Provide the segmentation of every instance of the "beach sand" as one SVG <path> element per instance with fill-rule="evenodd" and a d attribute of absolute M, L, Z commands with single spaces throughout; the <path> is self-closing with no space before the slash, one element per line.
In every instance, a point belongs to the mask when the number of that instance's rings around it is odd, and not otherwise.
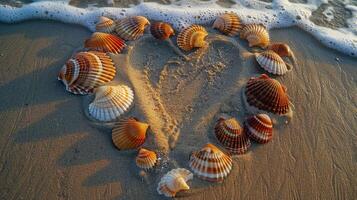
<path fill-rule="evenodd" d="M 190 53 L 191 61 L 186 63 L 170 47 L 167 42 L 158 41 L 148 36 L 130 45 L 123 55 L 113 56 L 118 70 L 115 82 L 127 84 L 135 90 L 135 105 L 126 116 L 134 116 L 151 125 L 145 146 L 160 151 L 164 163 L 145 177 L 140 177 L 134 161 L 135 151 L 119 151 L 112 145 L 110 127 L 88 120 L 85 109 L 91 97 L 76 96 L 66 92 L 64 87 L 56 78 L 59 70 L 72 53 L 91 33 L 84 28 L 48 21 L 29 21 L 20 24 L 8 25 L 0 24 L 0 174 L 0 199 L 160 199 L 165 197 L 157 195 L 156 188 L 160 177 L 172 168 L 181 167 L 189 169 L 188 158 L 191 151 L 199 149 L 208 142 L 217 143 L 213 133 L 213 128 L 218 117 L 224 115 L 234 116 L 242 122 L 248 114 L 241 100 L 241 89 L 249 78 L 264 73 L 252 57 L 240 59 L 238 48 L 228 41 L 214 40 L 207 49 Z M 273 41 L 287 42 L 296 54 L 298 64 L 291 72 L 277 79 L 286 86 L 294 106 L 294 116 L 288 125 L 281 124 L 274 129 L 274 138 L 269 144 L 253 146 L 248 154 L 234 158 L 233 170 L 223 183 L 212 184 L 196 178 L 189 182 L 191 190 L 177 194 L 182 199 L 354 199 L 357 195 L 356 189 L 357 183 L 356 171 L 357 151 L 356 94 L 357 60 L 326 48 L 311 36 L 296 28 L 269 31 Z"/>

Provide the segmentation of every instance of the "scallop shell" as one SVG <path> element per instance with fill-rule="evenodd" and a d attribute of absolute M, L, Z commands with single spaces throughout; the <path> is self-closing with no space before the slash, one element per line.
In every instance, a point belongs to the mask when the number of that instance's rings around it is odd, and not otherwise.
<path fill-rule="evenodd" d="M 269 44 L 270 41 L 268 32 L 266 28 L 263 25 L 259 24 L 249 24 L 245 26 L 240 33 L 240 38 L 248 40 L 249 46 L 249 47 L 258 46 L 264 48 L 266 48 Z"/>
<path fill-rule="evenodd" d="M 289 104 L 290 102 L 286 92 L 286 88 L 280 82 L 276 80 L 271 78 L 265 74 L 260 75 L 262 76 L 256 78 L 252 78 L 248 81 L 244 92 L 246 103 L 260 110 L 266 111 L 271 113 L 281 115 L 286 114 L 290 111 Z"/>
<path fill-rule="evenodd" d="M 173 29 L 170 24 L 162 22 L 154 22 L 150 27 L 150 31 L 154 38 L 155 37 L 157 39 L 163 40 L 167 39 L 173 35 L 175 35 L 175 33 Z"/>
<path fill-rule="evenodd" d="M 278 54 L 279 56 L 284 57 L 293 57 L 293 53 L 289 46 L 287 44 L 283 43 L 273 43 L 268 46 L 268 50 L 271 50 Z"/>
<path fill-rule="evenodd" d="M 116 24 L 115 30 L 118 35 L 122 38 L 126 40 L 135 40 L 142 36 L 146 27 L 146 26 L 150 24 L 148 20 L 145 17 L 141 16 L 136 16 L 132 17 L 128 17 L 117 21 Z"/>
<path fill-rule="evenodd" d="M 258 62 L 261 67 L 270 73 L 277 75 L 283 75 L 287 72 L 291 70 L 291 66 L 286 64 L 284 61 L 278 54 L 271 50 L 268 50 L 263 52 L 254 54 L 257 62 Z"/>
<path fill-rule="evenodd" d="M 57 79 L 62 81 L 66 87 L 66 90 L 72 93 L 77 94 L 85 94 L 92 93 L 94 88 L 102 85 L 112 80 L 116 73 L 116 69 L 112 60 L 109 56 L 104 53 L 92 51 L 88 52 L 82 52 L 78 53 L 73 57 L 67 61 L 60 71 Z"/>
<path fill-rule="evenodd" d="M 157 161 L 157 156 L 155 152 L 153 151 L 148 150 L 143 148 L 141 148 L 135 160 L 138 167 L 146 170 L 150 169 L 154 167 Z"/>
<path fill-rule="evenodd" d="M 145 123 L 141 122 L 134 118 L 130 118 L 126 119 L 122 119 L 118 121 L 112 131 L 112 140 L 115 146 L 120 150 L 135 149 L 141 146 L 145 141 L 147 129 L 148 129 L 149 125 Z"/>
<path fill-rule="evenodd" d="M 242 27 L 239 17 L 235 14 L 231 13 L 226 13 L 228 14 L 224 14 L 216 18 L 215 22 L 213 24 L 213 28 L 217 29 L 221 32 L 229 36 L 234 36 L 238 34 Z"/>
<path fill-rule="evenodd" d="M 248 149 L 251 145 L 251 143 L 248 137 L 243 130 L 240 125 L 238 121 L 234 118 L 225 119 L 221 118 L 222 119 L 219 119 L 215 127 L 215 133 L 216 137 L 221 144 L 231 153 L 234 155 L 239 154 L 244 154 Z"/>
<path fill-rule="evenodd" d="M 193 174 L 188 170 L 183 168 L 178 168 L 170 171 L 162 177 L 158 185 L 157 190 L 159 194 L 163 194 L 167 197 L 175 197 L 177 192 L 184 190 L 189 190 L 190 188 L 187 183 L 187 181 L 191 180 L 193 178 Z"/>
<path fill-rule="evenodd" d="M 218 148 L 214 144 L 207 144 L 200 150 L 192 153 L 190 157 L 189 165 L 193 172 L 201 179 L 213 182 L 223 181 L 223 179 L 227 177 L 230 172 L 232 168 L 232 158 L 228 155 L 223 152 Z"/>
<path fill-rule="evenodd" d="M 113 32 L 113 31 L 115 27 L 115 22 L 112 20 L 106 17 L 102 16 L 99 19 L 99 20 L 96 25 L 96 31 L 99 32 L 109 33 Z"/>
<path fill-rule="evenodd" d="M 184 29 L 178 34 L 177 41 L 178 46 L 182 49 L 186 51 L 188 51 L 196 47 L 198 48 L 201 47 L 205 46 L 206 44 L 205 38 L 208 34 L 204 27 L 197 25 L 192 25 Z"/>
<path fill-rule="evenodd" d="M 263 144 L 268 142 L 272 139 L 273 135 L 273 125 L 271 120 L 269 116 L 265 114 L 260 114 L 249 117 L 245 122 L 244 125 L 244 132 L 253 140 L 259 143 Z"/>
<path fill-rule="evenodd" d="M 133 92 L 128 86 L 124 85 L 119 85 L 115 86 L 102 86 L 95 89 L 95 98 L 92 103 L 89 104 L 89 112 L 91 116 L 98 120 L 103 121 L 112 121 L 116 119 L 127 111 L 133 102 L 134 98 Z"/>
<path fill-rule="evenodd" d="M 90 50 L 98 51 L 103 52 L 108 52 L 116 54 L 120 53 L 122 50 L 126 45 L 123 40 L 118 37 L 114 35 L 105 33 L 96 32 L 92 34 L 91 38 L 87 39 L 85 42 L 84 47 Z"/>

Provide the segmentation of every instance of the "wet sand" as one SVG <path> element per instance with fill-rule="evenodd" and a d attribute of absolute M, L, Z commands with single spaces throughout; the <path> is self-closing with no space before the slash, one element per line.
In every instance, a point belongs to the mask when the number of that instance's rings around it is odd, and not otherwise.
<path fill-rule="evenodd" d="M 157 194 L 156 187 L 160 177 L 172 167 L 188 167 L 188 154 L 208 142 L 216 143 L 213 133 L 213 127 L 218 116 L 224 114 L 237 117 L 241 122 L 247 114 L 241 100 L 241 90 L 248 78 L 263 72 L 252 58 L 240 59 L 238 49 L 229 42 L 213 41 L 207 50 L 202 52 L 200 61 L 185 62 L 164 42 L 160 42 L 148 37 L 139 41 L 125 54 L 113 57 L 119 70 L 115 82 L 129 84 L 135 91 L 135 105 L 126 116 L 135 116 L 151 125 L 146 146 L 160 150 L 168 154 L 169 159 L 165 169 L 158 168 L 142 181 L 134 161 L 136 151 L 118 152 L 112 144 L 109 128 L 99 126 L 86 118 L 84 109 L 90 97 L 70 95 L 56 78 L 58 71 L 72 53 L 91 33 L 81 27 L 46 21 L 31 21 L 13 25 L 0 24 L 0 119 L 0 199 L 165 199 Z M 287 42 L 295 52 L 299 64 L 290 73 L 277 79 L 287 86 L 289 95 L 295 106 L 294 117 L 289 124 L 280 126 L 275 129 L 273 141 L 265 145 L 253 145 L 249 153 L 234 159 L 234 169 L 222 184 L 210 184 L 196 178 L 189 183 L 191 190 L 177 195 L 183 199 L 355 199 L 357 186 L 356 167 L 357 155 L 356 94 L 357 60 L 326 48 L 309 35 L 295 28 L 270 31 L 273 41 Z"/>

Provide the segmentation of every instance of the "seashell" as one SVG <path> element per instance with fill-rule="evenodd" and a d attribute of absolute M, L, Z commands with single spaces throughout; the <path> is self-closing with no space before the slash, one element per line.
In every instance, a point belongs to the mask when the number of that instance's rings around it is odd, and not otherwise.
<path fill-rule="evenodd" d="M 213 144 L 207 143 L 201 150 L 191 153 L 190 158 L 189 165 L 193 172 L 200 178 L 208 181 L 215 182 L 222 181 L 226 177 L 227 177 L 230 172 L 232 168 L 232 158 L 228 155 L 223 152 Z"/>
<path fill-rule="evenodd" d="M 235 14 L 231 13 L 226 13 L 228 14 L 224 14 L 216 18 L 216 19 L 213 24 L 213 28 L 217 29 L 221 32 L 229 36 L 234 36 L 238 34 L 242 27 L 239 17 Z"/>
<path fill-rule="evenodd" d="M 157 161 L 157 156 L 155 152 L 142 148 L 140 149 L 135 161 L 136 161 L 136 165 L 140 168 L 147 170 L 153 168 L 155 165 Z"/>
<path fill-rule="evenodd" d="M 207 44 L 205 40 L 205 38 L 208 34 L 204 27 L 197 25 L 192 25 L 184 29 L 178 34 L 177 41 L 178 46 L 182 49 L 186 51 L 188 51 L 196 47 L 198 48 L 201 47 L 205 46 Z"/>
<path fill-rule="evenodd" d="M 150 24 L 146 17 L 140 16 L 135 16 L 133 17 L 128 17 L 117 21 L 116 24 L 115 30 L 118 35 L 125 40 L 135 40 L 142 36 L 146 27 L 146 26 Z"/>
<path fill-rule="evenodd" d="M 259 143 L 266 143 L 270 141 L 272 139 L 273 135 L 273 126 L 272 121 L 268 115 L 264 114 L 257 114 L 259 115 L 255 115 L 248 118 L 247 119 L 244 124 L 244 132 L 253 140 Z"/>
<path fill-rule="evenodd" d="M 154 38 L 155 37 L 157 39 L 164 40 L 168 39 L 170 36 L 175 35 L 175 33 L 173 29 L 170 24 L 162 22 L 154 22 L 150 27 L 150 31 Z"/>
<path fill-rule="evenodd" d="M 184 190 L 189 190 L 190 188 L 186 182 L 192 179 L 193 179 L 193 175 L 189 170 L 182 168 L 178 168 L 170 171 L 162 177 L 158 185 L 157 190 L 159 194 L 163 194 L 167 197 L 175 197 L 177 192 Z"/>
<path fill-rule="evenodd" d="M 231 153 L 234 155 L 239 154 L 244 154 L 248 149 L 251 145 L 251 143 L 248 137 L 245 133 L 241 127 L 239 123 L 235 118 L 231 118 L 227 119 L 220 118 L 217 123 L 215 127 L 215 133 L 216 137 L 221 144 Z"/>
<path fill-rule="evenodd" d="M 90 50 L 98 51 L 103 52 L 108 52 L 116 54 L 120 53 L 122 50 L 126 45 L 123 40 L 118 37 L 114 35 L 105 33 L 96 32 L 92 34 L 91 38 L 90 38 L 86 40 L 85 41 L 84 47 Z"/>
<path fill-rule="evenodd" d="M 106 17 L 102 16 L 99 19 L 99 20 L 96 25 L 96 31 L 99 32 L 109 33 L 113 32 L 113 31 L 115 27 L 115 22 L 112 20 Z"/>
<path fill-rule="evenodd" d="M 127 119 L 122 119 L 118 121 L 112 131 L 112 140 L 115 146 L 120 150 L 135 149 L 139 147 L 145 142 L 146 134 L 147 130 L 149 126 L 147 123 L 139 122 L 137 119 L 133 118 L 129 118 Z"/>
<path fill-rule="evenodd" d="M 92 103 L 89 104 L 89 112 L 91 116 L 98 120 L 103 121 L 112 121 L 116 119 L 127 111 L 133 102 L 134 98 L 133 92 L 128 86 L 124 85 L 119 85 L 115 86 L 101 86 L 95 89 L 95 98 Z"/>
<path fill-rule="evenodd" d="M 282 75 L 291 70 L 293 68 L 292 67 L 284 62 L 284 61 L 278 54 L 271 50 L 268 50 L 263 52 L 254 54 L 257 62 L 258 62 L 261 67 L 270 73 L 278 75 Z"/>
<path fill-rule="evenodd" d="M 291 58 L 294 63 L 296 63 L 296 59 L 293 52 L 287 44 L 283 43 L 273 43 L 268 46 L 268 50 L 271 50 L 278 54 L 279 56 L 283 57 L 287 57 Z"/>
<path fill-rule="evenodd" d="M 266 111 L 271 113 L 281 115 L 286 114 L 290 111 L 289 104 L 290 102 L 286 92 L 286 88 L 280 82 L 276 80 L 271 78 L 265 74 L 262 74 L 260 77 L 254 78 L 253 77 L 248 81 L 244 92 L 244 96 L 246 103 L 260 110 Z"/>
<path fill-rule="evenodd" d="M 66 62 L 66 63 L 59 72 L 58 79 L 62 81 L 66 87 L 66 90 L 72 93 L 77 94 L 85 94 L 92 93 L 93 89 L 106 83 L 112 80 L 116 73 L 116 69 L 112 60 L 109 56 L 104 53 L 100 52 L 92 51 L 87 52 L 80 52 Z"/>
<path fill-rule="evenodd" d="M 240 38 L 248 40 L 249 46 L 249 47 L 258 46 L 264 48 L 266 48 L 269 44 L 270 41 L 268 32 L 266 28 L 263 25 L 259 24 L 248 24 L 241 30 L 240 34 Z"/>

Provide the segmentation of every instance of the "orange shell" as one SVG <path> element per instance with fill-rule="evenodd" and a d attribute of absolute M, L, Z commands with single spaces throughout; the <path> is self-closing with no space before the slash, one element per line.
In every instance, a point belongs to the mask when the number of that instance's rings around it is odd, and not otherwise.
<path fill-rule="evenodd" d="M 146 27 L 146 26 L 150 24 L 148 20 L 145 17 L 141 16 L 135 16 L 133 17 L 128 17 L 117 21 L 116 24 L 115 30 L 118 35 L 125 40 L 135 40 L 142 36 Z"/>
<path fill-rule="evenodd" d="M 269 116 L 265 114 L 257 114 L 259 115 L 252 116 L 247 119 L 244 124 L 244 132 L 253 140 L 259 143 L 266 143 L 270 141 L 272 139 L 273 135 L 273 125 L 271 120 Z"/>
<path fill-rule="evenodd" d="M 282 115 L 288 113 L 290 108 L 289 107 L 290 102 L 288 97 L 286 93 L 286 89 L 280 82 L 276 80 L 271 78 L 265 74 L 263 74 L 259 77 L 255 78 L 252 77 L 247 83 L 244 94 L 245 94 L 246 100 L 249 105 L 262 110 L 276 114 Z"/>
<path fill-rule="evenodd" d="M 259 53 L 257 53 L 255 57 L 257 62 L 258 62 L 261 67 L 270 73 L 278 75 L 282 75 L 291 70 L 290 65 L 288 68 L 288 66 L 284 61 L 278 54 L 271 50 L 269 50 Z"/>
<path fill-rule="evenodd" d="M 137 156 L 135 160 L 138 167 L 146 170 L 150 169 L 155 166 L 155 165 L 157 161 L 157 156 L 155 152 L 153 151 L 148 150 L 143 148 L 142 147 L 139 151 Z"/>
<path fill-rule="evenodd" d="M 238 34 L 242 27 L 239 17 L 235 14 L 231 13 L 226 13 L 228 14 L 224 14 L 216 18 L 215 22 L 213 24 L 213 28 L 217 29 L 221 32 L 229 36 L 234 36 Z"/>
<path fill-rule="evenodd" d="M 154 22 L 150 27 L 150 31 L 153 36 L 157 39 L 163 40 L 167 39 L 171 36 L 175 34 L 173 29 L 170 24 L 162 22 Z"/>
<path fill-rule="evenodd" d="M 293 52 L 292 51 L 288 45 L 284 43 L 273 43 L 268 46 L 268 50 L 271 50 L 278 54 L 279 56 L 284 57 L 291 57 L 293 56 Z"/>
<path fill-rule="evenodd" d="M 62 81 L 66 87 L 66 90 L 72 93 L 77 94 L 84 94 L 93 93 L 93 89 L 106 83 L 112 81 L 116 73 L 116 69 L 112 60 L 109 56 L 104 53 L 93 51 L 83 52 L 78 53 L 73 57 L 67 61 L 60 71 L 57 79 Z"/>
<path fill-rule="evenodd" d="M 123 40 L 118 37 L 114 35 L 105 33 L 96 32 L 92 34 L 91 38 L 85 40 L 85 42 L 84 46 L 90 50 L 93 50 L 103 52 L 108 52 L 116 54 L 120 53 L 122 50 L 126 45 Z"/>
<path fill-rule="evenodd" d="M 204 27 L 197 25 L 192 25 L 182 30 L 179 34 L 177 38 L 177 43 L 180 48 L 186 51 L 188 51 L 196 47 L 202 47 L 206 45 L 206 43 L 205 38 L 208 34 Z"/>
<path fill-rule="evenodd" d="M 249 47 L 258 46 L 264 48 L 266 48 L 269 44 L 270 43 L 269 34 L 267 30 L 263 25 L 259 24 L 249 24 L 245 26 L 240 33 L 240 38 L 248 40 L 249 46 Z"/>
<path fill-rule="evenodd" d="M 110 33 L 114 30 L 115 26 L 115 22 L 112 20 L 106 17 L 102 16 L 99 19 L 99 20 L 96 25 L 96 31 L 99 32 Z"/>
<path fill-rule="evenodd" d="M 118 121 L 112 131 L 112 140 L 115 146 L 120 150 L 135 149 L 139 147 L 145 142 L 146 136 L 146 132 L 149 126 L 148 124 L 141 122 L 140 122 L 134 118 L 130 118 L 128 119 L 123 119 Z"/>

